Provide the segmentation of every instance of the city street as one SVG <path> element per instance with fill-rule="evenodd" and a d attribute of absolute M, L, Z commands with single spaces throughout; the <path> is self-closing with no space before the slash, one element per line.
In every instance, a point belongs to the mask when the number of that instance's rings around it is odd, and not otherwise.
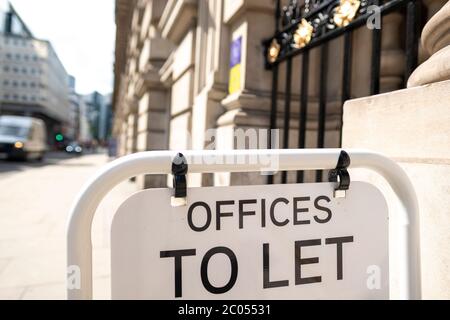
<path fill-rule="evenodd" d="M 107 156 L 102 154 L 94 154 L 77 157 L 71 157 L 62 153 L 50 153 L 42 163 L 34 162 L 11 162 L 0 159 L 0 299 L 65 299 L 66 295 L 65 289 L 66 247 L 65 231 L 69 210 L 82 185 L 103 165 L 108 162 Z M 94 220 L 93 242 L 94 246 L 94 298 L 110 298 L 109 269 L 109 225 L 112 215 L 123 200 L 136 190 L 134 184 L 124 181 L 110 193 L 101 205 Z"/>

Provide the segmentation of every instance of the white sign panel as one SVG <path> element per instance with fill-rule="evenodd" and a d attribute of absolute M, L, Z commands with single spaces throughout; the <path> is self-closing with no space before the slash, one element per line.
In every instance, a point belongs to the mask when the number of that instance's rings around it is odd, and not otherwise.
<path fill-rule="evenodd" d="M 137 193 L 126 200 L 115 215 L 112 227 L 112 299 L 374 299 L 385 299 L 389 298 L 388 245 L 388 210 L 383 196 L 374 186 L 361 182 L 352 182 L 346 198 L 333 198 L 333 183 L 195 188 L 188 189 L 187 205 L 183 207 L 171 207 L 172 189 L 151 189 Z"/>

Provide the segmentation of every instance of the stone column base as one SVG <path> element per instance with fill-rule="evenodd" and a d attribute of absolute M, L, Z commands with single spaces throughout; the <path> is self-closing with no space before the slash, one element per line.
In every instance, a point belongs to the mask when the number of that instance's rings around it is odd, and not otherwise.
<path fill-rule="evenodd" d="M 450 45 L 443 48 L 431 56 L 431 57 L 418 67 L 417 67 L 408 80 L 407 87 L 413 87 L 426 84 L 442 81 L 450 79 Z"/>
<path fill-rule="evenodd" d="M 450 148 L 450 104 L 449 100 L 450 80 L 424 86 L 402 90 L 380 95 L 347 101 L 344 108 L 343 148 L 362 148 L 379 152 L 397 161 L 404 169 L 412 181 L 418 196 L 420 211 L 422 271 L 422 281 L 423 299 L 450 299 Z M 391 298 L 398 298 L 398 254 L 396 226 L 398 216 L 399 204 L 387 183 L 379 176 L 366 170 L 361 169 L 350 171 L 352 180 L 369 181 L 378 187 L 387 198 L 390 215 L 390 254 Z"/>

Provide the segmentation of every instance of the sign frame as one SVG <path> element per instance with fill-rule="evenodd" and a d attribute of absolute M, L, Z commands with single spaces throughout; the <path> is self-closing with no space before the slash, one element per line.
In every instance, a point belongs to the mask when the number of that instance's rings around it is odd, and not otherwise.
<path fill-rule="evenodd" d="M 67 227 L 67 269 L 79 273 L 79 286 L 74 288 L 67 286 L 67 298 L 73 300 L 92 299 L 92 246 L 91 235 L 92 223 L 95 212 L 104 196 L 119 183 L 134 176 L 142 174 L 171 174 L 172 162 L 179 152 L 173 151 L 148 151 L 125 156 L 111 162 L 95 175 L 83 188 L 72 207 Z M 350 168 L 364 168 L 372 170 L 384 177 L 391 187 L 399 200 L 401 205 L 401 210 L 394 213 L 399 215 L 398 231 L 401 241 L 399 245 L 400 265 L 399 283 L 401 299 L 421 299 L 420 239 L 419 208 L 415 190 L 410 180 L 402 168 L 394 161 L 380 154 L 365 150 L 348 149 L 347 152 L 351 159 Z M 187 159 L 210 159 L 201 163 L 189 162 L 189 173 L 239 172 L 255 172 L 268 170 L 264 164 L 258 161 L 247 163 L 237 161 L 215 162 L 210 160 L 219 158 L 228 159 L 236 159 L 240 157 L 277 157 L 279 170 L 320 170 L 335 169 L 342 149 L 274 149 L 270 150 L 194 150 L 182 151 Z M 72 274 L 68 272 L 68 284 Z"/>

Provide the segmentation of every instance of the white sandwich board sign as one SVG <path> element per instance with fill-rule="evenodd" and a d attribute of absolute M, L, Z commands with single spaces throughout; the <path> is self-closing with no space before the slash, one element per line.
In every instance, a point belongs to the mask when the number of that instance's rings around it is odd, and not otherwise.
<path fill-rule="evenodd" d="M 375 299 L 389 299 L 388 240 L 388 211 L 384 196 L 373 186 L 363 182 L 352 182 L 345 198 L 333 198 L 335 184 L 331 183 L 191 188 L 187 189 L 187 206 L 175 207 L 171 205 L 172 189 L 150 189 L 136 193 L 123 203 L 114 217 L 111 233 L 112 299 Z"/>

